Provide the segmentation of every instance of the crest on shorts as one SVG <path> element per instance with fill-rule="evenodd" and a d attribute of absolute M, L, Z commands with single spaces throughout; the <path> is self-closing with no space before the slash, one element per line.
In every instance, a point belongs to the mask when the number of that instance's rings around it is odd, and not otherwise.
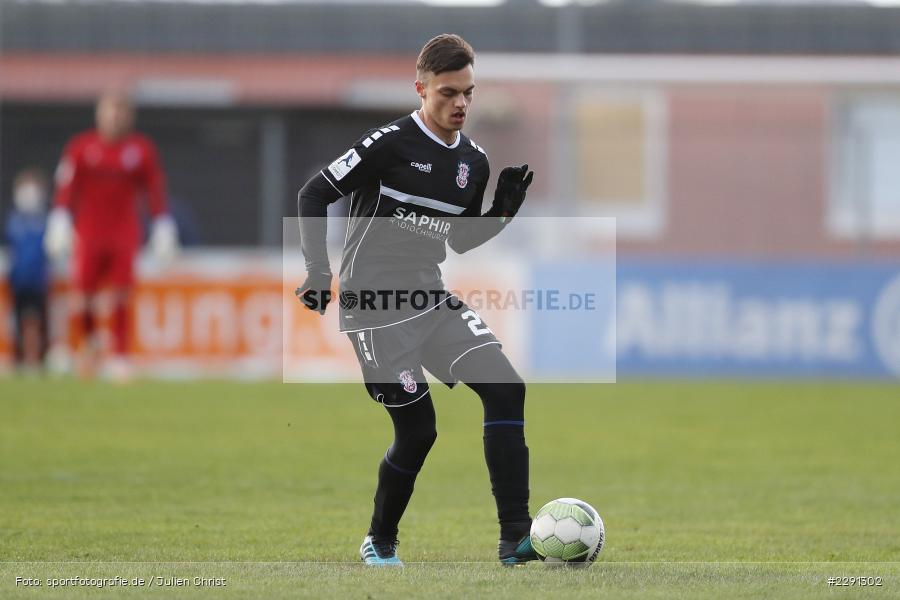
<path fill-rule="evenodd" d="M 468 182 L 469 175 L 470 169 L 468 164 L 463 162 L 458 162 L 458 172 L 456 178 L 456 182 L 459 188 L 465 188 Z"/>
<path fill-rule="evenodd" d="M 403 386 L 404 391 L 411 394 L 416 392 L 417 388 L 417 384 L 414 378 L 413 374 L 411 370 L 407 369 L 402 371 L 398 374 L 398 377 Z"/>

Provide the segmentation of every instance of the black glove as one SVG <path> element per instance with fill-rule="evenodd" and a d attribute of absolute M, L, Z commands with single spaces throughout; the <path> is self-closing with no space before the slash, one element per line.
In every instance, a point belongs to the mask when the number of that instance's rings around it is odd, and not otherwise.
<path fill-rule="evenodd" d="M 308 309 L 324 314 L 328 304 L 331 300 L 331 285 L 332 275 L 329 273 L 323 273 L 309 272 L 305 281 L 300 287 L 295 290 L 295 294 Z"/>
<path fill-rule="evenodd" d="M 532 181 L 534 173 L 528 170 L 528 165 L 524 164 L 520 167 L 507 167 L 502 170 L 499 176 L 492 206 L 487 215 L 500 217 L 502 222 L 506 222 L 516 215 L 524 201 L 527 189 Z"/>

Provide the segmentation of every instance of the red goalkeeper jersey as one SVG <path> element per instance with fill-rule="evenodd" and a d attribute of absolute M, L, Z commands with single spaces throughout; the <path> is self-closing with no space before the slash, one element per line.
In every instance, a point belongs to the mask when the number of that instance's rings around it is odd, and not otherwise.
<path fill-rule="evenodd" d="M 54 205 L 68 208 L 72 213 L 76 229 L 81 243 L 122 245 L 134 247 L 140 244 L 141 234 L 137 201 L 146 196 L 151 214 L 156 216 L 166 211 L 164 175 L 161 168 L 156 147 L 150 139 L 138 133 L 131 133 L 116 141 L 109 141 L 101 137 L 96 129 L 74 136 L 66 147 L 56 175 L 57 185 Z"/>

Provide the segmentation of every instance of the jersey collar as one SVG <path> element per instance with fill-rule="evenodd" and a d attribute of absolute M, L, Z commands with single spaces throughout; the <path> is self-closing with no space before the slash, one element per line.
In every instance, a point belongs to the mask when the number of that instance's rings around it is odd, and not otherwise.
<path fill-rule="evenodd" d="M 450 149 L 456 148 L 459 145 L 461 137 L 461 133 L 457 132 L 456 140 L 452 144 L 448 145 L 430 130 L 422 121 L 418 115 L 418 110 L 411 112 L 411 117 L 421 130 L 431 139 L 443 147 Z"/>

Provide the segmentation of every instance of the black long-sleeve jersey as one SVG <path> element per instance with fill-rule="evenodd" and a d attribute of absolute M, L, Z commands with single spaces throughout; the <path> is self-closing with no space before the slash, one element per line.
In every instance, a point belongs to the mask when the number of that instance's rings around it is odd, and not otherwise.
<path fill-rule="evenodd" d="M 300 191 L 301 243 L 309 272 L 330 273 L 325 243 L 325 219 L 327 204 L 351 193 L 350 216 L 340 271 L 341 303 L 341 331 L 349 331 L 384 326 L 411 318 L 441 302 L 439 294 L 428 294 L 427 306 L 380 297 L 376 308 L 390 307 L 386 310 L 364 310 L 363 306 L 352 307 L 347 300 L 354 295 L 360 299 L 365 290 L 399 292 L 444 290 L 439 264 L 446 259 L 446 243 L 458 252 L 464 252 L 496 234 L 503 226 L 494 218 L 488 226 L 472 227 L 473 220 L 459 217 L 479 217 L 490 170 L 487 155 L 475 142 L 459 132 L 455 141 L 448 145 L 427 128 L 416 111 L 385 126 L 370 130 L 349 149 L 311 179 Z"/>

